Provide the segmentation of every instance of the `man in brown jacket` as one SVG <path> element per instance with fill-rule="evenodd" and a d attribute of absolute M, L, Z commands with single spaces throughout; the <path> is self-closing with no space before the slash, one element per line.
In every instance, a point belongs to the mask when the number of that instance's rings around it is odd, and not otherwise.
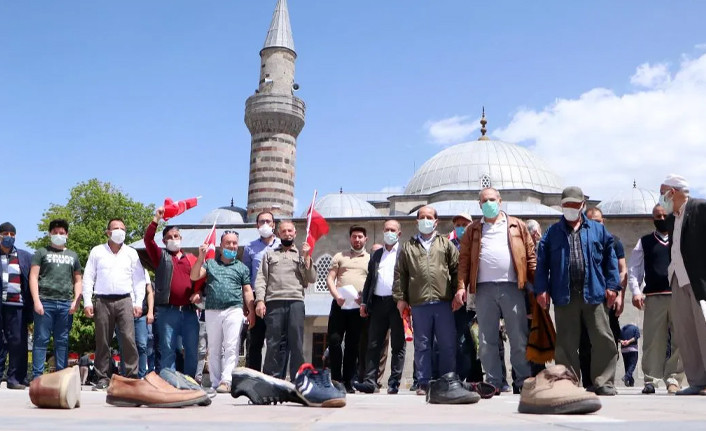
<path fill-rule="evenodd" d="M 462 238 L 458 271 L 458 289 L 468 287 L 469 294 L 475 295 L 476 308 L 480 339 L 480 360 L 486 372 L 486 381 L 499 389 L 502 381 L 502 365 L 500 361 L 498 332 L 500 317 L 504 318 L 506 330 L 510 339 L 511 361 L 515 376 L 513 383 L 514 393 L 519 393 L 525 378 L 530 376 L 530 366 L 525 357 L 528 333 L 524 288 L 526 283 L 533 280 L 536 262 L 533 240 L 524 222 L 500 211 L 501 197 L 499 192 L 491 187 L 480 191 L 479 201 L 484 217 L 472 223 Z M 454 309 L 464 305 L 455 297 Z"/>

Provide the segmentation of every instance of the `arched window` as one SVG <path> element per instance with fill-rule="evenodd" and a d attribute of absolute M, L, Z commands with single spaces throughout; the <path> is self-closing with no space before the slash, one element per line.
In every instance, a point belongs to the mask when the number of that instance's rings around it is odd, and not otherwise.
<path fill-rule="evenodd" d="M 328 288 L 326 280 L 331 266 L 332 260 L 332 256 L 325 254 L 318 258 L 316 265 L 317 273 L 317 277 L 314 290 L 317 293 L 324 293 L 328 292 Z"/>
<path fill-rule="evenodd" d="M 492 183 L 490 177 L 486 174 L 484 174 L 480 179 L 480 184 L 481 190 L 487 188 L 492 187 Z"/>

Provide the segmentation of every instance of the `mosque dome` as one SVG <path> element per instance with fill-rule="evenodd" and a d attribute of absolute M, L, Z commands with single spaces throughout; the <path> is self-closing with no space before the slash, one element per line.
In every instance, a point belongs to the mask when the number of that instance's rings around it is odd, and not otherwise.
<path fill-rule="evenodd" d="M 486 134 L 484 113 L 481 120 L 482 128 L 482 136 L 476 141 L 457 144 L 438 153 L 426 162 L 417 170 L 405 189 L 405 194 L 411 195 L 428 194 L 441 191 L 456 190 L 480 190 L 487 187 L 493 187 L 499 190 L 510 189 L 526 189 L 546 193 L 559 193 L 563 190 L 562 179 L 547 167 L 543 161 L 526 148 L 515 144 L 489 139 Z"/>
<path fill-rule="evenodd" d="M 604 201 L 597 205 L 605 215 L 630 214 L 630 215 L 639 214 L 652 214 L 653 207 L 658 203 L 659 195 L 654 191 L 637 187 L 634 181 L 632 189 L 622 191 L 613 196 L 611 199 Z"/>
<path fill-rule="evenodd" d="M 353 195 L 340 192 L 326 195 L 315 203 L 315 210 L 325 218 L 371 217 L 380 216 L 376 208 L 366 201 Z M 306 211 L 304 211 L 301 216 L 306 217 Z"/>
<path fill-rule="evenodd" d="M 234 206 L 233 200 L 231 200 L 230 206 L 220 207 L 211 211 L 201 219 L 200 224 L 205 224 L 212 225 L 216 220 L 219 225 L 229 224 L 243 224 L 247 216 L 247 211 L 242 208 Z"/>

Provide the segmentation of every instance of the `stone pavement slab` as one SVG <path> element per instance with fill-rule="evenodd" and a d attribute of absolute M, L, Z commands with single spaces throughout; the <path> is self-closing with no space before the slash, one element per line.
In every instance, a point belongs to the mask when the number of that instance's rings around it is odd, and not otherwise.
<path fill-rule="evenodd" d="M 491 429 L 499 431 L 523 428 L 535 430 L 563 428 L 574 430 L 628 430 L 665 429 L 681 431 L 706 430 L 706 397 L 699 396 L 685 397 L 668 396 L 662 389 L 657 395 L 647 396 L 639 394 L 639 388 L 622 389 L 619 396 L 601 398 L 604 407 L 595 414 L 576 416 L 529 415 L 517 413 L 518 395 L 503 395 L 471 405 L 462 406 L 426 405 L 424 398 L 406 392 L 398 395 L 375 394 L 371 395 L 357 394 L 348 396 L 346 407 L 338 409 L 309 408 L 297 405 L 259 406 L 249 405 L 246 398 L 233 399 L 228 395 L 218 395 L 209 407 L 193 407 L 177 409 L 119 408 L 105 404 L 105 392 L 81 392 L 81 408 L 72 410 L 44 410 L 35 408 L 30 402 L 27 391 L 13 391 L 2 388 L 0 392 L 0 430 L 86 431 L 109 430 L 186 430 L 193 431 L 246 429 L 252 431 L 273 429 L 314 430 L 369 430 L 382 429 L 427 430 L 433 427 L 443 427 L 443 431 L 462 429 Z"/>

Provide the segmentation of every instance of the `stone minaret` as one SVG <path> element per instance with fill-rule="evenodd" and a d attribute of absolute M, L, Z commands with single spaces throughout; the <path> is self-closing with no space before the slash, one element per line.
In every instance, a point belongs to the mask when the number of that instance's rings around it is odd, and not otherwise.
<path fill-rule="evenodd" d="M 250 166 L 247 209 L 248 220 L 253 221 L 256 214 L 261 211 L 268 210 L 279 217 L 293 217 L 296 150 L 296 140 L 305 123 L 305 103 L 293 95 L 298 86 L 294 80 L 296 54 L 293 41 L 286 0 L 278 0 L 263 48 L 260 52 L 261 61 L 259 86 L 254 95 L 249 97 L 246 102 L 245 122 L 251 134 Z"/>

